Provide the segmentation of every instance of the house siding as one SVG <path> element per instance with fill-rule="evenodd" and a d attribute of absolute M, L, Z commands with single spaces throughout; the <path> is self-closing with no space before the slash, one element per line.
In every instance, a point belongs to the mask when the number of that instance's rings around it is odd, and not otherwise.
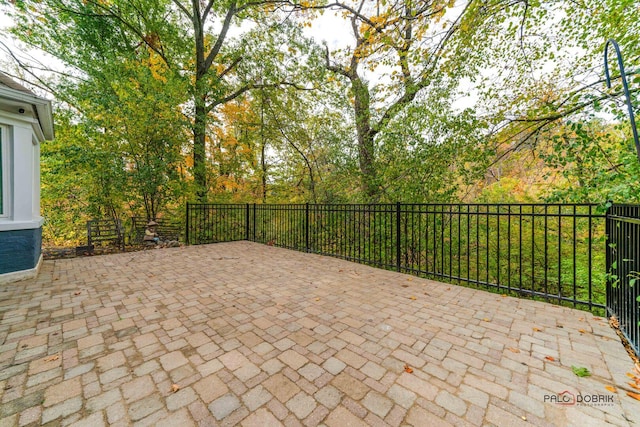
<path fill-rule="evenodd" d="M 42 232 L 42 227 L 39 228 L 22 230 L 0 231 L 0 274 L 32 269 L 37 266 L 41 254 Z"/>

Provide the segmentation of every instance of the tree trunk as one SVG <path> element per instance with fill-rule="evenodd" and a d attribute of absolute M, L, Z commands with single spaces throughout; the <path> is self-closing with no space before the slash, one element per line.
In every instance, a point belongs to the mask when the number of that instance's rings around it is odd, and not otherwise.
<path fill-rule="evenodd" d="M 361 174 L 361 187 L 367 201 L 371 202 L 377 200 L 379 195 L 379 191 L 377 183 L 377 175 L 375 165 L 374 134 L 371 128 L 370 105 L 370 96 L 368 87 L 362 81 L 357 74 L 353 73 L 351 80 L 354 96 L 354 108 L 356 125 L 359 159 L 359 166 Z"/>
<path fill-rule="evenodd" d="M 204 31 L 202 18 L 200 12 L 200 3 L 196 0 L 192 0 L 194 36 L 195 36 L 196 72 L 194 90 L 195 118 L 194 116 L 193 132 L 194 136 L 193 145 L 193 171 L 197 197 L 200 202 L 206 202 L 206 198 L 208 190 L 206 171 L 206 137 L 207 117 L 208 113 L 207 108 L 207 91 L 205 77 L 207 70 L 205 59 L 205 54 Z"/>
<path fill-rule="evenodd" d="M 193 130 L 194 137 L 193 144 L 193 172 L 196 189 L 196 193 L 197 197 L 200 202 L 206 202 L 207 191 L 208 189 L 206 169 L 206 151 L 205 146 L 206 136 L 207 114 L 204 102 L 196 102 L 195 116 Z M 196 99 L 201 99 L 201 96 Z"/>

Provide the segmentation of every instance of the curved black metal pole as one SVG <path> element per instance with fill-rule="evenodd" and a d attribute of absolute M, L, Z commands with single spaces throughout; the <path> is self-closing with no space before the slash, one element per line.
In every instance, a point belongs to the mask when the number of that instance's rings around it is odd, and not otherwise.
<path fill-rule="evenodd" d="M 611 89 L 611 84 L 608 63 L 608 49 L 610 44 L 613 45 L 616 52 L 618 65 L 619 67 L 628 109 L 629 116 L 635 144 L 638 159 L 640 162 L 640 143 L 636 126 L 633 109 L 630 96 L 626 75 L 624 68 L 622 57 L 618 44 L 614 39 L 609 39 L 605 45 L 604 58 L 604 64 L 607 87 Z"/>

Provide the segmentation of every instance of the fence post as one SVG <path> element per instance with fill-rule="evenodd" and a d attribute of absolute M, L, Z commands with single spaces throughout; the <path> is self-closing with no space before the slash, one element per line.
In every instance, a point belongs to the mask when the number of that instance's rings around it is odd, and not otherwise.
<path fill-rule="evenodd" d="M 401 203 L 397 201 L 396 206 L 396 261 L 397 271 L 401 271 L 401 246 L 400 242 L 401 230 L 400 222 L 401 214 Z"/>
<path fill-rule="evenodd" d="M 189 236 L 190 238 L 189 233 L 190 224 L 189 217 L 189 203 L 187 200 L 186 205 L 186 215 L 185 228 L 186 226 L 185 235 L 186 245 L 190 245 Z"/>
<path fill-rule="evenodd" d="M 605 214 L 605 254 L 606 274 L 605 305 L 606 307 L 605 312 L 605 316 L 610 316 L 609 309 L 612 305 L 612 283 L 613 285 L 612 276 L 613 273 L 611 267 L 612 260 L 611 253 L 612 247 L 610 246 L 612 238 L 611 219 L 610 220 L 611 209 L 613 205 L 613 201 L 607 201 L 606 206 L 607 206 Z"/>
<path fill-rule="evenodd" d="M 249 240 L 250 233 L 249 228 L 249 220 L 250 222 L 249 215 L 249 203 L 246 203 L 245 210 L 245 240 Z"/>
<path fill-rule="evenodd" d="M 309 203 L 307 202 L 305 206 L 305 248 L 306 252 L 310 252 L 309 229 L 309 217 L 310 219 L 309 210 Z"/>
<path fill-rule="evenodd" d="M 253 203 L 253 240 L 255 243 L 256 239 L 256 203 Z"/>

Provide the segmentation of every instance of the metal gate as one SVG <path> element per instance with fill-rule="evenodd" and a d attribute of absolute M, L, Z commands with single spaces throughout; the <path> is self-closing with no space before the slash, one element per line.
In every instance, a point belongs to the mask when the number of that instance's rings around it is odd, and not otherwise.
<path fill-rule="evenodd" d="M 607 249 L 606 255 L 607 271 L 607 310 L 609 315 L 616 316 L 621 330 L 628 340 L 636 354 L 640 354 L 640 205 L 631 205 L 615 204 L 608 209 L 606 219 Z"/>

